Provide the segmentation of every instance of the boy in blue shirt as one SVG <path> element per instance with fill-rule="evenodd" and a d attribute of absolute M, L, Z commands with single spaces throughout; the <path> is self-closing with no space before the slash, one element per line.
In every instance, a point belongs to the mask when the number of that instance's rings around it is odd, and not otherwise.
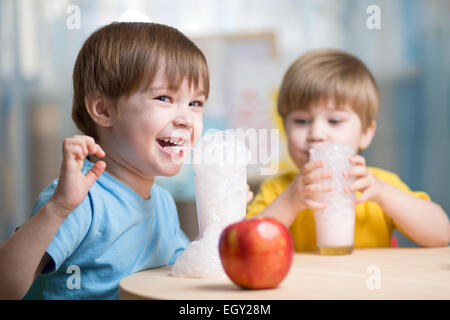
<path fill-rule="evenodd" d="M 0 298 L 65 299 L 117 299 L 118 283 L 123 277 L 141 270 L 172 264 L 188 243 L 188 239 L 180 228 L 175 202 L 168 192 L 154 183 L 154 176 L 172 176 L 179 172 L 187 152 L 201 135 L 203 106 L 209 94 L 209 78 L 206 60 L 201 51 L 186 37 L 176 29 L 159 24 L 143 23 L 112 23 L 96 31 L 87 39 L 78 55 L 73 74 L 74 92 L 72 116 L 77 126 L 84 134 L 65 139 L 63 145 L 63 160 L 59 178 L 54 181 L 41 193 L 29 219 L 10 238 L 0 245 Z"/>

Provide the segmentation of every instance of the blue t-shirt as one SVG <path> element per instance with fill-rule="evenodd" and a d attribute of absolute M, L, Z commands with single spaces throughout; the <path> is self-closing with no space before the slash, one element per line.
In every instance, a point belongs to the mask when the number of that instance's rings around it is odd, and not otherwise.
<path fill-rule="evenodd" d="M 90 189 L 85 199 L 64 221 L 58 230 L 47 250 L 52 259 L 41 274 L 35 281 L 24 299 L 117 299 L 119 280 L 131 274 L 146 269 L 174 264 L 176 258 L 187 246 L 189 240 L 180 228 L 176 206 L 172 197 L 166 190 L 155 184 L 151 187 L 151 196 L 149 200 L 144 199 L 133 190 L 106 172 L 104 172 Z M 32 216 L 47 202 L 54 192 L 57 185 L 57 178 L 40 195 L 32 211 Z M 85 174 L 94 164 L 86 159 L 82 170 Z"/>

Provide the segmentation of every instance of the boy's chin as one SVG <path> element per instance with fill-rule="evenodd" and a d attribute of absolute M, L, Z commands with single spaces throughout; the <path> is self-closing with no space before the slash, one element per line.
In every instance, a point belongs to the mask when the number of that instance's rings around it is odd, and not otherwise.
<path fill-rule="evenodd" d="M 305 161 L 305 159 L 294 159 L 291 157 L 292 164 L 298 169 L 300 170 L 308 161 Z"/>
<path fill-rule="evenodd" d="M 293 158 L 291 155 L 291 159 L 295 166 L 299 169 L 300 169 L 306 164 L 309 162 L 309 155 L 304 155 L 302 156 L 297 158 Z"/>
<path fill-rule="evenodd" d="M 178 170 L 175 172 L 164 173 L 160 175 L 162 176 L 169 177 L 172 177 L 176 175 L 181 171 L 179 170 Z"/>
<path fill-rule="evenodd" d="M 170 166 L 165 166 L 160 169 L 159 171 L 160 171 L 158 175 L 161 176 L 170 177 L 174 176 L 179 173 L 182 167 L 182 164 L 174 164 Z"/>

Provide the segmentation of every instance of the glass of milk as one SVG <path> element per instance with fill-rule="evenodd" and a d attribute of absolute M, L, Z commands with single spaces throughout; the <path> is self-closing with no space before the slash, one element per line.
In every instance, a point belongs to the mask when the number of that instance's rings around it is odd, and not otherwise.
<path fill-rule="evenodd" d="M 194 179 L 196 190 L 196 195 L 197 213 L 199 228 L 199 236 L 202 236 L 208 226 L 215 224 L 223 228 L 234 222 L 244 219 L 246 210 L 247 185 L 246 166 L 249 161 L 250 154 L 248 149 L 232 130 L 226 130 L 204 135 L 195 148 L 193 155 L 193 161 Z"/>
<path fill-rule="evenodd" d="M 320 255 L 338 255 L 351 254 L 353 250 L 355 221 L 355 204 L 354 206 L 355 193 L 344 193 L 344 188 L 352 183 L 356 179 L 353 177 L 347 178 L 343 176 L 343 171 L 349 169 L 354 165 L 348 160 L 355 154 L 356 150 L 350 145 L 330 143 L 322 143 L 310 150 L 310 161 L 323 160 L 325 166 L 316 170 L 321 171 L 332 171 L 333 175 L 331 179 L 322 180 L 321 183 L 330 184 L 333 188 L 333 192 L 320 193 L 314 195 L 314 200 L 327 205 L 325 209 L 319 210 L 315 210 L 314 215 L 317 244 Z"/>
<path fill-rule="evenodd" d="M 197 215 L 199 228 L 199 239 L 191 242 L 183 253 L 177 259 L 171 270 L 170 274 L 177 277 L 206 278 L 227 277 L 222 266 L 218 249 L 221 231 L 230 224 L 244 219 L 246 212 L 247 187 L 246 168 L 251 156 L 250 151 L 232 130 L 207 133 L 199 140 L 193 151 L 193 165 L 196 196 Z"/>

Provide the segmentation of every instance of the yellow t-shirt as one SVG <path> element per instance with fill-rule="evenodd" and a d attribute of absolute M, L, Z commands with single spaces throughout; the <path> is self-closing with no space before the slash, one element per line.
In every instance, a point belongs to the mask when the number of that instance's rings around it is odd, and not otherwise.
<path fill-rule="evenodd" d="M 355 211 L 355 225 L 354 248 L 382 247 L 389 247 L 393 230 L 397 229 L 410 240 L 410 238 L 387 214 L 383 212 L 380 206 L 374 202 L 367 201 L 356 206 Z M 257 214 L 267 207 L 275 198 L 285 190 L 299 172 L 291 171 L 265 181 L 261 185 L 257 194 L 247 209 L 247 218 L 251 217 Z M 293 238 L 296 251 L 312 251 L 317 250 L 314 219 L 314 212 L 310 208 L 299 212 L 295 220 L 289 228 Z M 378 178 L 412 195 L 427 200 L 431 199 L 426 193 L 418 191 L 418 192 L 411 191 L 407 185 L 394 173 L 377 168 L 369 167 L 370 172 Z M 356 196 L 358 197 L 361 193 L 357 191 Z"/>

